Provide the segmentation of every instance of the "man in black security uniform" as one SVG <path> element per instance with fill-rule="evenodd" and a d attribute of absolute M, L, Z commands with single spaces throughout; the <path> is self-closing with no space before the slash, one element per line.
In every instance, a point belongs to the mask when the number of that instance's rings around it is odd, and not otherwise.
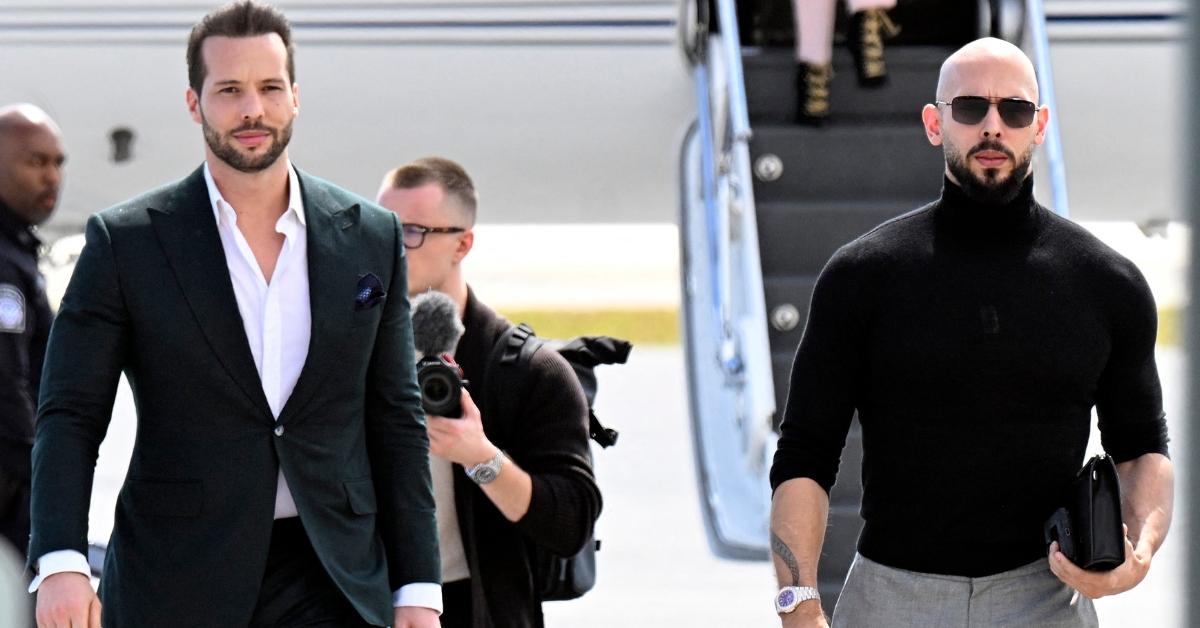
<path fill-rule="evenodd" d="M 18 104 L 0 108 L 0 534 L 24 555 L 29 540 L 30 458 L 41 369 L 52 317 L 37 264 L 40 242 L 33 229 L 50 217 L 58 201 L 65 156 L 59 129 L 46 113 L 33 105 Z"/>
<path fill-rule="evenodd" d="M 465 281 L 461 263 L 473 247 L 477 198 L 472 181 L 462 167 L 452 161 L 437 157 L 418 160 L 387 173 L 378 196 L 378 203 L 400 215 L 407 252 L 410 296 L 432 289 L 447 294 L 457 303 L 465 331 L 453 353 L 475 393 L 462 392 L 462 418 L 428 416 L 432 473 L 436 501 L 445 611 L 441 618 L 443 628 L 530 628 L 543 626 L 542 610 L 532 580 L 525 542 L 531 541 L 562 556 L 572 556 L 588 542 L 602 503 L 590 463 L 588 435 L 589 414 L 585 395 L 569 364 L 556 351 L 540 350 L 534 353 L 514 417 L 508 418 L 488 406 L 484 377 L 494 343 L 511 324 L 480 301 Z"/>
<path fill-rule="evenodd" d="M 1128 590 L 1142 581 L 1171 521 L 1173 476 L 1154 354 L 1157 311 L 1146 282 L 1135 266 L 1076 225 L 1049 212 L 1033 199 L 1030 160 L 1034 146 L 1043 142 L 1050 111 L 1040 106 L 1033 66 L 1018 47 L 988 38 L 969 44 L 951 56 L 942 67 L 935 101 L 921 112 L 928 140 L 944 149 L 946 168 L 942 197 L 926 207 L 889 221 L 837 251 L 823 271 L 814 291 L 808 325 L 796 356 L 772 477 L 771 541 L 781 589 L 775 603 L 785 627 L 828 625 L 814 588 L 831 490 L 852 415 L 857 409 L 863 432 L 863 529 L 852 566 L 832 618 L 833 626 L 929 625 L 952 626 L 1093 626 L 1097 621 L 1091 599 Z M 1127 532 L 1125 563 L 1111 572 L 1087 572 L 1070 563 L 1054 544 L 1047 555 L 1041 529 L 1083 461 L 1094 406 L 1105 449 L 1118 464 Z"/>

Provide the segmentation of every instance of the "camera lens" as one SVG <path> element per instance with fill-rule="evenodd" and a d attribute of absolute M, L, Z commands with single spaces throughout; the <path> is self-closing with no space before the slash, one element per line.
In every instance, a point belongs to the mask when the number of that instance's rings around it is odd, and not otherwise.
<path fill-rule="evenodd" d="M 439 358 L 425 358 L 418 363 L 417 378 L 421 396 L 422 407 L 427 414 L 451 418 L 460 418 L 462 413 L 460 399 L 463 384 L 457 366 L 453 366 Z"/>
<path fill-rule="evenodd" d="M 440 405 L 445 402 L 450 390 L 450 387 L 442 375 L 440 373 L 433 374 L 425 381 L 422 393 L 425 398 L 436 405 Z"/>

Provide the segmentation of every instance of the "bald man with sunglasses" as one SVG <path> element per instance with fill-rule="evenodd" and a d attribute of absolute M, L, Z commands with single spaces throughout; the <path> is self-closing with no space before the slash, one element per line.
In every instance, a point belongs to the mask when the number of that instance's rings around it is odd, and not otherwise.
<path fill-rule="evenodd" d="M 780 588 L 775 603 L 784 627 L 829 626 L 815 587 L 832 486 L 852 417 L 857 410 L 863 433 L 863 528 L 856 555 L 831 620 L 835 626 L 1096 626 L 1092 599 L 1129 590 L 1143 580 L 1171 522 L 1173 473 L 1154 354 L 1157 307 L 1137 267 L 1079 227 L 1040 206 L 1032 195 L 1031 155 L 1043 141 L 1051 112 L 1038 103 L 1037 81 L 1030 61 L 1015 45 L 983 38 L 956 51 L 942 66 L 935 101 L 921 111 L 927 139 L 945 152 L 943 195 L 933 203 L 885 223 L 837 251 L 818 278 L 804 335 L 796 355 L 772 478 L 771 542 Z M 1083 462 L 1093 406 L 1097 411 L 1104 448 L 1118 464 L 1127 534 L 1125 563 L 1109 572 L 1084 571 L 1043 540 L 1042 527 Z"/>

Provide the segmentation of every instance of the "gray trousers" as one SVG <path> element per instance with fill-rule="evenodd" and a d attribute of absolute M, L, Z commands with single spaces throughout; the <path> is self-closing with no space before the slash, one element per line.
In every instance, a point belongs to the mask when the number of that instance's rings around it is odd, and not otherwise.
<path fill-rule="evenodd" d="M 928 628 L 989 628 L 996 627 L 1081 628 L 1099 626 L 1093 603 L 1064 584 L 1051 572 L 1045 559 L 1003 573 L 977 578 L 920 573 L 887 567 L 856 554 L 833 614 L 832 628 L 919 627 Z"/>

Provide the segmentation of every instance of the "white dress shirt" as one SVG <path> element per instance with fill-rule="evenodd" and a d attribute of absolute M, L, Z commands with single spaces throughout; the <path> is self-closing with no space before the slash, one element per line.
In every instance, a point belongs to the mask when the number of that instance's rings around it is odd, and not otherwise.
<path fill-rule="evenodd" d="M 277 420 L 286 402 L 292 393 L 306 361 L 311 337 L 311 308 L 309 291 L 306 214 L 297 175 L 289 162 L 289 196 L 287 209 L 276 222 L 275 231 L 285 237 L 271 280 L 267 281 L 249 245 L 237 224 L 237 211 L 222 196 L 206 162 L 204 166 L 204 176 L 237 304 L 247 339 L 269 407 Z M 47 553 L 38 560 L 39 575 L 31 585 L 30 592 L 35 591 L 45 577 L 57 572 L 72 571 L 91 574 L 86 558 L 72 549 Z M 422 606 L 442 611 L 440 586 L 433 583 L 410 583 L 393 592 L 394 606 Z M 298 516 L 298 511 L 281 469 L 278 474 L 274 513 L 275 519 Z"/>
<path fill-rule="evenodd" d="M 206 163 L 204 175 L 240 316 L 267 402 L 276 420 L 294 389 L 307 356 L 311 333 L 311 320 L 307 260 L 306 219 L 297 177 L 289 164 L 289 206 L 275 224 L 276 232 L 284 235 L 285 241 L 277 259 L 272 278 L 267 281 L 248 243 L 237 224 L 237 212 L 222 196 Z M 274 515 L 278 519 L 297 516 L 297 509 L 281 469 L 278 476 Z"/>

